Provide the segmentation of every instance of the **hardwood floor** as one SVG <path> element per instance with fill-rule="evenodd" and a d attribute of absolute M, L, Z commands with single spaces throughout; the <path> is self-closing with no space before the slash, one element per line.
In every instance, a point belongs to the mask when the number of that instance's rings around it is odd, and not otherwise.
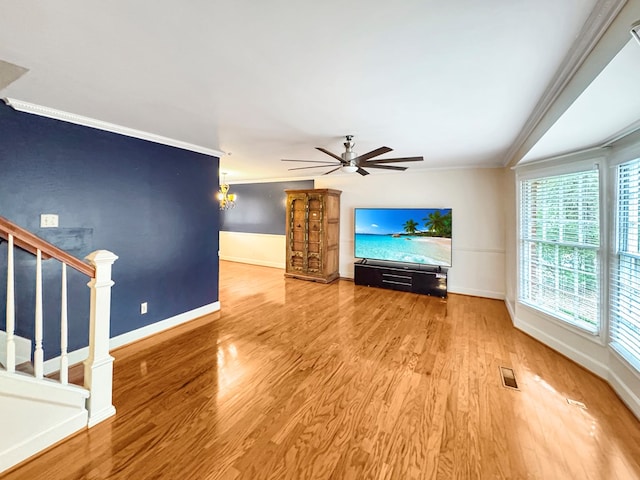
<path fill-rule="evenodd" d="M 512 327 L 502 301 L 455 295 L 444 299 L 357 286 L 346 280 L 327 285 L 285 278 L 282 270 L 221 262 L 220 312 L 115 352 L 114 400 L 117 416 L 56 446 L 6 475 L 6 480 L 19 479 L 346 479 L 640 479 L 640 423 L 603 381 Z M 499 366 L 513 368 L 520 390 L 502 387 Z M 585 402 L 586 410 L 569 404 L 567 398 Z"/>

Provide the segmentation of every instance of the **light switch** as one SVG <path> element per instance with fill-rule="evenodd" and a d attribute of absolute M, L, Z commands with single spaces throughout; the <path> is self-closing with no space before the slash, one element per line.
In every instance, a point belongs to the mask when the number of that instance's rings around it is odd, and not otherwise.
<path fill-rule="evenodd" d="M 53 228 L 58 227 L 58 215 L 56 214 L 41 214 L 40 217 L 40 227 L 43 228 Z"/>

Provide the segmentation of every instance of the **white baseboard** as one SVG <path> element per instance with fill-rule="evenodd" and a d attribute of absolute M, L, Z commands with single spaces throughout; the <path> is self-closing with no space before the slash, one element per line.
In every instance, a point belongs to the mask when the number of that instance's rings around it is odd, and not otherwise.
<path fill-rule="evenodd" d="M 638 419 L 640 419 L 640 397 L 624 382 L 612 371 L 610 371 L 608 377 L 609 383 L 617 394 Z"/>
<path fill-rule="evenodd" d="M 511 303 L 508 298 L 505 298 L 504 302 L 505 302 L 506 307 L 512 323 L 515 327 L 515 317 L 516 319 L 515 310 L 515 306 L 512 301 Z"/>
<path fill-rule="evenodd" d="M 453 287 L 449 285 L 447 289 L 448 293 L 467 295 L 494 299 L 503 300 L 505 299 L 505 294 L 502 292 L 497 292 L 485 290 L 466 288 Z"/>
<path fill-rule="evenodd" d="M 31 361 L 31 340 L 15 335 L 14 335 L 16 351 L 16 365 Z M 6 356 L 6 332 L 0 330 L 0 360 L 5 366 Z"/>
<path fill-rule="evenodd" d="M 120 347 L 182 324 L 203 316 L 220 310 L 220 302 L 218 301 L 169 318 L 111 338 L 109 345 L 110 350 Z M 69 365 L 73 365 L 83 361 L 88 357 L 89 347 L 85 347 L 69 353 Z M 59 371 L 60 367 L 60 357 L 56 357 L 48 360 L 44 364 L 44 373 L 48 374 Z"/>
<path fill-rule="evenodd" d="M 285 262 L 273 262 L 257 260 L 252 258 L 233 257 L 231 256 L 221 255 L 220 260 L 230 261 L 232 262 L 243 263 L 261 266 L 283 269 L 286 267 Z"/>

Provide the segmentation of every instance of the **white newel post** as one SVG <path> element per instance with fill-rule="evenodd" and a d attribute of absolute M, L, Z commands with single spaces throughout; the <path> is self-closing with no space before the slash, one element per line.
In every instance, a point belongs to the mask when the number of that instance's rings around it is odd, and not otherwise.
<path fill-rule="evenodd" d="M 85 258 L 96 268 L 96 276 L 87 284 L 91 290 L 90 309 L 89 355 L 84 364 L 84 385 L 90 392 L 90 396 L 87 402 L 87 407 L 89 416 L 88 427 L 91 427 L 115 414 L 115 408 L 112 403 L 113 358 L 109 353 L 110 325 L 110 308 L 111 288 L 114 283 L 111 279 L 111 266 L 118 258 L 114 253 L 104 250 L 98 250 L 90 254 Z"/>

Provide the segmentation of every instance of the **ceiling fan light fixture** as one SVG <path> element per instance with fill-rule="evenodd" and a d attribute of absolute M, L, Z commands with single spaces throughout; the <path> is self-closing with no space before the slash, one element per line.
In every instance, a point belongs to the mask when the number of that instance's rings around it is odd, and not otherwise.
<path fill-rule="evenodd" d="M 354 165 L 344 165 L 341 167 L 341 171 L 345 173 L 355 173 L 358 169 L 358 167 Z"/>
<path fill-rule="evenodd" d="M 640 21 L 636 21 L 631 27 L 631 31 L 630 32 L 633 37 L 640 43 Z"/>

